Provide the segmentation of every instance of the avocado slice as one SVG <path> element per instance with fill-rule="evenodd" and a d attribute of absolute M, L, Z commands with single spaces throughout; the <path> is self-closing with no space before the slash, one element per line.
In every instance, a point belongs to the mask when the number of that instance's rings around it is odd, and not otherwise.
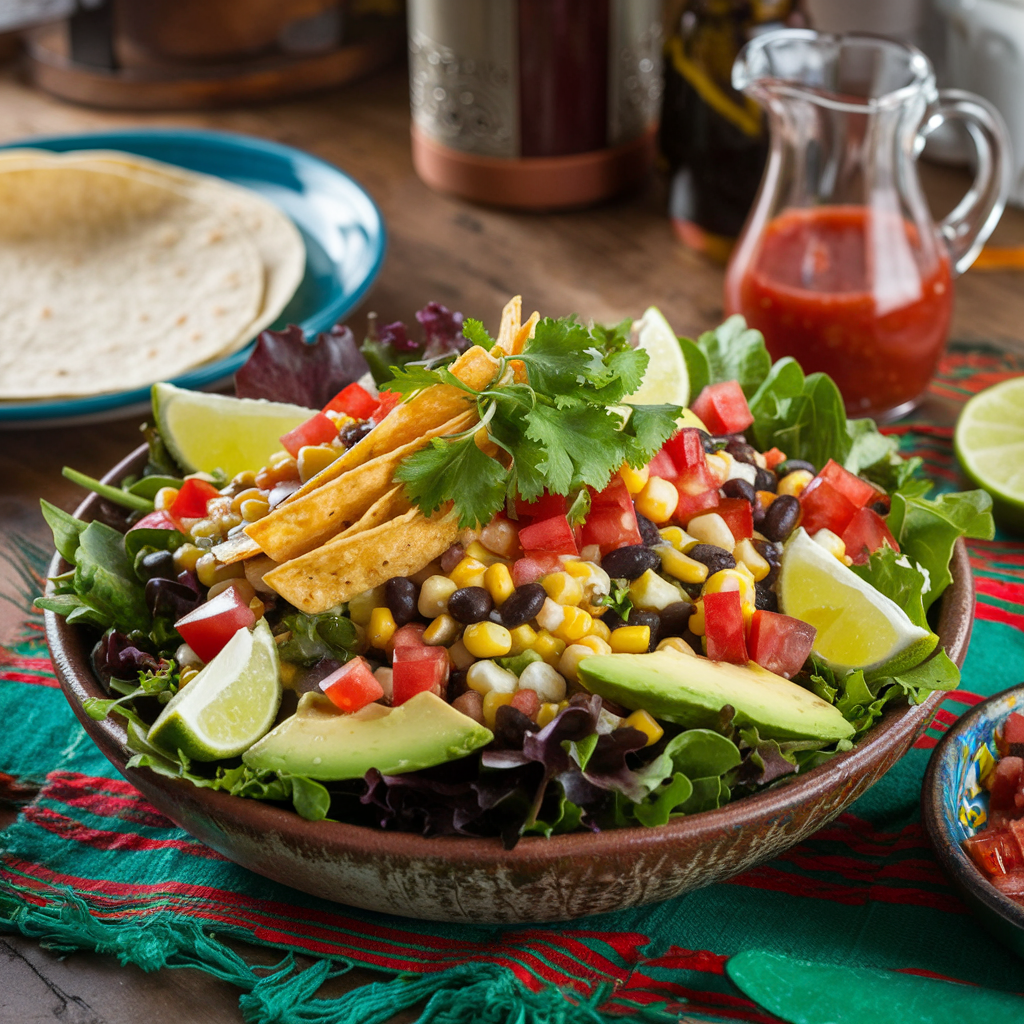
<path fill-rule="evenodd" d="M 325 781 L 361 778 L 372 767 L 386 774 L 401 774 L 460 758 L 492 741 L 493 733 L 430 692 L 421 692 L 394 709 L 374 703 L 354 714 L 340 713 L 326 697 L 313 692 L 302 695 L 296 713 L 282 722 L 242 755 L 244 763 L 252 768 L 265 768 Z"/>
<path fill-rule="evenodd" d="M 762 738 L 834 741 L 851 737 L 855 729 L 836 708 L 802 687 L 751 662 L 744 666 L 666 651 L 643 654 L 618 654 L 588 657 L 579 663 L 580 681 L 591 691 L 633 710 L 644 709 L 655 717 L 687 727 L 712 727 L 720 711 L 726 704 L 735 708 L 737 725 L 756 725 Z"/>

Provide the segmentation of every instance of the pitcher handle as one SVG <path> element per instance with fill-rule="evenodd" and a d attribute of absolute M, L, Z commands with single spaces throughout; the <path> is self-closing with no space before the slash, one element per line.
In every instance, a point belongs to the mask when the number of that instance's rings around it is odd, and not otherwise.
<path fill-rule="evenodd" d="M 948 247 L 954 273 L 959 276 L 971 266 L 1000 219 L 1011 188 L 1011 141 L 1003 119 L 997 109 L 985 99 L 963 90 L 949 89 L 939 92 L 936 100 L 930 105 L 929 114 L 919 133 L 922 144 L 926 136 L 947 121 L 960 120 L 968 130 L 977 151 L 977 172 L 971 187 L 954 209 L 940 222 L 939 229 Z"/>

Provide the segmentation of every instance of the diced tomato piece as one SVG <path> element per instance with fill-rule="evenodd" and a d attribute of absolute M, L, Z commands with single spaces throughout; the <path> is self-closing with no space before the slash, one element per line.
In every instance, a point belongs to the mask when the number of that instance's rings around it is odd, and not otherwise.
<path fill-rule="evenodd" d="M 130 527 L 128 533 L 135 529 L 148 529 L 181 531 L 181 525 L 166 509 L 148 513 Z M 203 513 L 205 515 L 205 505 Z"/>
<path fill-rule="evenodd" d="M 387 646 L 387 653 L 392 654 L 397 650 L 404 647 L 426 647 L 422 639 L 426 626 L 421 623 L 409 623 L 396 630 Z"/>
<path fill-rule="evenodd" d="M 563 564 L 558 555 L 542 551 L 538 551 L 514 561 L 512 569 L 513 584 L 517 587 L 534 582 L 551 573 L 559 571 L 563 568 Z"/>
<path fill-rule="evenodd" d="M 705 633 L 707 641 L 707 654 L 709 659 L 716 661 L 725 661 L 744 665 L 749 661 L 745 639 L 745 632 L 739 591 L 723 591 L 704 595 Z"/>
<path fill-rule="evenodd" d="M 858 508 L 864 507 L 885 496 L 878 488 L 847 470 L 831 458 L 817 476 L 827 481 Z"/>
<path fill-rule="evenodd" d="M 591 510 L 614 509 L 619 509 L 623 511 L 631 511 L 633 507 L 633 499 L 620 475 L 616 474 L 611 477 L 608 485 L 599 492 L 590 487 L 591 497 Z"/>
<path fill-rule="evenodd" d="M 529 689 L 520 689 L 514 695 L 510 705 L 532 719 L 535 717 L 540 707 L 540 701 L 536 692 Z"/>
<path fill-rule="evenodd" d="M 520 497 L 516 502 L 516 513 L 522 519 L 542 520 L 557 516 L 565 516 L 568 510 L 567 499 L 565 495 L 553 495 L 545 493 L 538 498 L 528 503 Z"/>
<path fill-rule="evenodd" d="M 650 461 L 648 465 L 649 473 L 650 477 L 659 477 L 670 481 L 674 481 L 678 475 L 678 470 L 671 457 L 663 447 Z"/>
<path fill-rule="evenodd" d="M 643 544 L 632 498 L 622 478 L 616 474 L 605 489 L 599 492 L 591 488 L 591 508 L 582 529 L 581 546 L 597 545 L 603 555 L 620 547 Z"/>
<path fill-rule="evenodd" d="M 753 423 L 754 419 L 740 385 L 735 380 L 706 386 L 691 405 L 692 412 L 701 419 L 712 434 L 717 435 L 741 432 Z"/>
<path fill-rule="evenodd" d="M 420 692 L 429 691 L 441 697 L 445 696 L 449 674 L 449 660 L 446 648 L 438 646 L 404 646 L 395 650 L 392 667 L 393 673 L 392 705 L 397 707 Z"/>
<path fill-rule="evenodd" d="M 378 395 L 378 401 L 370 417 L 375 423 L 380 423 L 401 401 L 401 395 L 396 392 L 385 390 L 381 390 Z"/>
<path fill-rule="evenodd" d="M 562 514 L 541 520 L 536 520 L 530 525 L 519 530 L 519 542 L 525 552 L 543 551 L 564 554 L 574 555 L 578 554 L 577 542 L 572 528 L 569 524 L 566 516 Z"/>
<path fill-rule="evenodd" d="M 1014 713 L 1010 714 L 1004 722 L 1002 732 L 1002 744 L 1007 754 L 1018 757 L 1024 758 L 1024 714 Z"/>
<path fill-rule="evenodd" d="M 662 449 L 670 458 L 678 474 L 706 465 L 706 457 L 700 433 L 696 428 L 683 428 L 667 441 Z"/>
<path fill-rule="evenodd" d="M 857 511 L 856 507 L 846 497 L 823 478 L 815 477 L 800 496 L 802 515 L 800 523 L 811 535 L 821 529 L 828 529 L 841 537 Z"/>
<path fill-rule="evenodd" d="M 216 487 L 200 478 L 191 477 L 186 479 L 168 510 L 171 516 L 176 519 L 189 518 L 203 518 L 206 514 L 207 501 L 221 496 Z"/>
<path fill-rule="evenodd" d="M 747 641 L 751 659 L 764 668 L 788 679 L 798 673 L 810 655 L 816 634 L 816 628 L 798 619 L 782 614 L 764 610 L 758 610 L 753 613 Z"/>
<path fill-rule="evenodd" d="M 364 658 L 356 657 L 322 680 L 318 685 L 335 706 L 345 712 L 352 713 L 380 699 L 384 694 L 383 689 Z"/>
<path fill-rule="evenodd" d="M 725 521 L 737 542 L 752 537 L 753 533 L 753 512 L 751 504 L 743 498 L 720 498 L 715 510 Z"/>
<path fill-rule="evenodd" d="M 358 420 L 368 420 L 376 409 L 379 403 L 378 398 L 372 395 L 358 383 L 351 383 L 340 391 L 323 408 L 323 412 L 339 412 Z"/>
<path fill-rule="evenodd" d="M 721 500 L 718 490 L 713 488 L 696 495 L 692 495 L 677 487 L 679 494 L 679 502 L 672 517 L 684 526 L 694 517 L 707 511 L 717 508 Z"/>
<path fill-rule="evenodd" d="M 785 461 L 787 457 L 785 453 L 781 451 L 775 446 L 763 453 L 767 469 L 774 470 L 776 466 Z"/>
<path fill-rule="evenodd" d="M 1024 783 L 1024 759 L 1012 755 L 999 759 L 990 779 L 990 807 L 992 811 L 1004 811 L 1015 817 L 1018 809 L 1015 798 Z"/>
<path fill-rule="evenodd" d="M 991 878 L 1014 872 L 1024 871 L 1024 850 L 1018 838 L 1009 830 L 997 829 L 991 826 L 978 834 L 967 839 L 964 843 L 965 850 L 980 870 Z"/>
<path fill-rule="evenodd" d="M 866 564 L 869 560 L 870 554 L 880 549 L 885 544 L 898 552 L 900 549 L 882 517 L 872 509 L 866 507 L 857 510 L 841 536 L 846 547 L 846 552 L 855 564 Z"/>
<path fill-rule="evenodd" d="M 281 445 L 293 456 L 297 458 L 300 450 L 303 446 L 324 444 L 334 440 L 338 436 L 339 430 L 334 422 L 321 411 L 280 438 Z"/>
<path fill-rule="evenodd" d="M 256 620 L 255 614 L 235 587 L 229 587 L 182 618 L 175 623 L 176 630 L 203 662 L 209 662 L 218 654 L 239 629 L 252 627 Z"/>

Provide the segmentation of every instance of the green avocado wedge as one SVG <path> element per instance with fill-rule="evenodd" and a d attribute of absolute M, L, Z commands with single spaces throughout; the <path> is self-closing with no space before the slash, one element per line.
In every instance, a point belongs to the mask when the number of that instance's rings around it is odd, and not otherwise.
<path fill-rule="evenodd" d="M 296 714 L 285 720 L 242 755 L 244 763 L 252 768 L 262 768 L 327 781 L 361 778 L 373 767 L 385 775 L 402 774 L 460 758 L 492 741 L 493 733 L 430 692 L 421 692 L 394 709 L 374 703 L 354 714 L 341 713 L 322 695 L 308 692 L 301 697 Z"/>
<path fill-rule="evenodd" d="M 616 654 L 588 657 L 579 663 L 580 680 L 587 689 L 633 710 L 644 709 L 656 718 L 688 727 L 713 727 L 723 706 L 730 705 L 736 710 L 736 724 L 757 726 L 761 737 L 779 740 L 810 739 L 833 742 L 853 736 L 855 729 L 837 709 L 806 689 L 751 662 L 744 666 L 666 651 L 643 654 Z"/>

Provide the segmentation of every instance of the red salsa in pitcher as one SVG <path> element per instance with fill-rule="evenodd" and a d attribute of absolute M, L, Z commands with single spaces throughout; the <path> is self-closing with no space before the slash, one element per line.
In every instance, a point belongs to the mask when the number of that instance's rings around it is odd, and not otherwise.
<path fill-rule="evenodd" d="M 794 356 L 806 370 L 827 372 L 839 384 L 850 416 L 879 415 L 905 409 L 923 393 L 935 370 L 945 344 L 952 310 L 952 281 L 949 259 L 937 244 L 923 248 L 916 229 L 899 216 L 846 205 L 788 210 L 768 222 L 755 246 L 740 246 L 727 272 L 725 298 L 727 313 L 742 313 L 750 325 L 763 332 L 772 357 Z"/>

